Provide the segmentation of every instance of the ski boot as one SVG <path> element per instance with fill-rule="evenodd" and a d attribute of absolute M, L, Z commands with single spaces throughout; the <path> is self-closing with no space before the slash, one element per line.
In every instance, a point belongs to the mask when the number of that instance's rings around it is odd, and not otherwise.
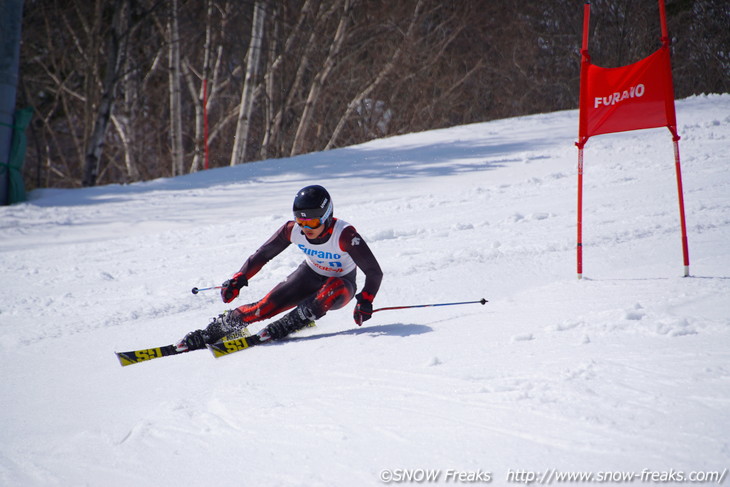
<path fill-rule="evenodd" d="M 292 333 L 308 326 L 313 326 L 316 317 L 309 307 L 301 303 L 298 307 L 279 319 L 269 324 L 255 335 L 251 337 L 259 343 L 270 340 L 279 340 L 287 336 Z"/>
<path fill-rule="evenodd" d="M 193 331 L 189 333 L 175 345 L 176 351 L 181 352 L 206 348 L 206 344 L 212 344 L 229 334 L 243 330 L 243 334 L 246 334 L 246 324 L 240 320 L 238 314 L 228 310 L 213 319 L 206 328 Z"/>

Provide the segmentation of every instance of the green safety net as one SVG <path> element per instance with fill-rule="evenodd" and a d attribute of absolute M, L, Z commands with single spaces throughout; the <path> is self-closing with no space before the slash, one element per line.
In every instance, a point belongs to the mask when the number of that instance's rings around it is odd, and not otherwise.
<path fill-rule="evenodd" d="M 24 163 L 27 144 L 26 129 L 31 120 L 33 112 L 32 108 L 25 108 L 16 111 L 15 113 L 9 157 L 8 161 L 0 161 L 0 174 L 7 172 L 7 177 L 3 178 L 6 182 L 2 184 L 7 184 L 7 204 L 11 204 L 25 201 L 26 197 L 22 169 Z"/>

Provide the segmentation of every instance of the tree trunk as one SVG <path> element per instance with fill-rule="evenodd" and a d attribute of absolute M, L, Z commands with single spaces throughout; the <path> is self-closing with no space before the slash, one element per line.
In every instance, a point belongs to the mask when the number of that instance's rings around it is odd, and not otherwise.
<path fill-rule="evenodd" d="M 201 88 L 198 90 L 195 83 L 194 75 L 190 66 L 190 61 L 186 58 L 182 65 L 184 77 L 191 97 L 195 100 L 194 107 L 194 150 L 192 160 L 190 167 L 190 173 L 199 171 L 204 152 L 204 119 L 203 94 L 203 89 L 207 89 L 206 82 L 201 83 Z"/>
<path fill-rule="evenodd" d="M 172 166 L 172 175 L 175 176 L 184 174 L 183 158 L 184 152 L 182 134 L 181 76 L 180 48 L 178 22 L 178 0 L 171 0 L 170 5 L 170 13 L 168 22 L 169 42 L 169 66 L 170 114 L 170 135 Z"/>
<path fill-rule="evenodd" d="M 139 102 L 140 86 L 139 73 L 137 67 L 130 63 L 130 58 L 127 54 L 122 65 L 122 77 L 120 83 L 123 94 L 121 107 L 118 106 L 111 118 L 112 123 L 118 134 L 121 141 L 124 156 L 125 182 L 132 182 L 140 180 L 140 174 L 138 166 L 140 152 L 140 146 L 137 140 L 137 135 L 140 128 L 132 121 L 137 119 Z M 132 27 L 128 25 L 123 27 L 127 32 Z"/>
<path fill-rule="evenodd" d="M 260 147 L 259 158 L 263 160 L 268 159 L 269 155 L 269 147 L 272 130 L 273 116 L 275 110 L 274 105 L 274 82 L 273 71 L 276 60 L 276 51 L 278 47 L 278 22 L 273 23 L 273 30 L 269 47 L 269 53 L 266 72 L 263 83 L 263 88 L 265 92 L 263 111 L 264 120 L 263 127 L 265 127 L 263 138 Z M 275 11 L 271 13 L 274 18 L 277 18 L 276 6 L 274 6 Z"/>
<path fill-rule="evenodd" d="M 250 43 L 247 55 L 247 64 L 242 93 L 235 139 L 230 161 L 231 166 L 244 162 L 245 160 L 250 122 L 254 99 L 254 90 L 261 54 L 261 48 L 266 12 L 261 2 L 257 1 L 254 6 L 254 12 Z"/>
<path fill-rule="evenodd" d="M 198 102 L 194 106 L 195 110 L 194 139 L 195 144 L 193 157 L 190 169 L 190 173 L 197 172 L 201 167 L 201 162 L 204 158 L 207 140 L 206 139 L 205 126 L 206 108 L 204 104 L 210 91 L 208 84 L 210 81 L 210 71 L 212 42 L 211 35 L 213 5 L 211 0 L 206 0 L 206 23 L 203 67 L 202 74 L 202 82 L 199 90 L 196 89 L 194 79 L 191 72 L 190 62 L 187 59 L 183 65 L 185 77 L 191 97 Z"/>
<path fill-rule="evenodd" d="M 316 46 L 315 42 L 317 29 L 315 27 L 312 31 L 308 42 L 304 42 L 305 47 L 303 53 L 299 58 L 299 67 L 294 82 L 288 88 L 288 93 L 284 102 L 279 104 L 279 108 L 273 116 L 268 124 L 262 147 L 266 152 L 266 158 L 271 154 L 273 148 L 274 156 L 284 154 L 281 140 L 284 112 L 291 110 L 295 95 L 299 90 L 303 71 L 308 64 L 309 54 Z M 272 113 L 274 102 L 274 84 L 278 74 L 284 64 L 284 56 L 294 49 L 295 43 L 299 41 L 306 21 L 313 9 L 313 0 L 306 0 L 299 13 L 296 25 L 290 32 L 281 52 L 271 64 L 264 78 L 264 83 L 266 87 Z M 319 9 L 323 9 L 324 5 L 320 4 Z M 321 13 L 316 15 L 321 18 Z"/>
<path fill-rule="evenodd" d="M 119 79 L 120 67 L 123 63 L 126 44 L 123 39 L 125 34 L 122 30 L 122 26 L 128 23 L 123 19 L 128 19 L 129 13 L 129 0 L 115 0 L 112 26 L 107 35 L 107 41 L 105 74 L 102 83 L 101 99 L 95 113 L 93 129 L 88 140 L 87 147 L 85 152 L 84 169 L 82 184 L 87 187 L 96 185 L 100 169 L 100 163 L 103 150 L 103 146 L 110 120 L 116 93 L 116 89 Z"/>
<path fill-rule="evenodd" d="M 329 150 L 333 148 L 345 124 L 352 114 L 361 104 L 382 82 L 385 78 L 396 66 L 403 52 L 403 45 L 411 39 L 419 16 L 423 0 L 419 0 L 416 5 L 410 23 L 402 41 L 398 46 L 388 61 L 383 66 L 376 78 L 370 84 L 351 100 L 345 112 L 340 118 L 337 125 L 333 131 L 329 140 L 324 149 Z"/>
<path fill-rule="evenodd" d="M 311 123 L 314 111 L 324 84 L 332 69 L 343 42 L 346 36 L 347 26 L 349 20 L 350 0 L 344 0 L 344 4 L 338 26 L 330 47 L 329 51 L 321 70 L 317 74 L 312 83 L 293 142 L 290 154 L 292 156 L 299 154 L 304 150 L 305 139 L 307 131 Z"/>

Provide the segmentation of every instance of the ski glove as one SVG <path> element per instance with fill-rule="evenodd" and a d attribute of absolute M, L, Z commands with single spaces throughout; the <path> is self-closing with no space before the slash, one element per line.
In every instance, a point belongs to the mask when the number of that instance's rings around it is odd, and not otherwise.
<path fill-rule="evenodd" d="M 224 303 L 229 303 L 235 299 L 239 294 L 241 288 L 248 285 L 247 279 L 245 277 L 241 272 L 238 272 L 230 279 L 224 282 L 221 287 L 221 296 Z"/>
<path fill-rule="evenodd" d="M 373 309 L 372 303 L 374 296 L 368 293 L 363 292 L 356 295 L 357 304 L 356 305 L 353 314 L 354 321 L 360 326 L 361 326 L 363 322 L 368 320 L 372 317 Z"/>

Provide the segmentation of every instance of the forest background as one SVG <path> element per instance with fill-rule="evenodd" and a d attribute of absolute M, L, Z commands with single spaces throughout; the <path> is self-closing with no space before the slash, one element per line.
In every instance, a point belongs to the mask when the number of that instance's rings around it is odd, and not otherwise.
<path fill-rule="evenodd" d="M 529 114 L 578 108 L 583 0 L 522 1 L 483 0 L 25 0 L 17 107 L 32 107 L 34 114 L 30 127 L 24 172 L 26 187 L 75 187 L 130 182 L 180 175 L 200 170 L 351 145 L 377 138 Z M 676 97 L 730 92 L 730 1 L 725 0 L 666 0 Z M 617 67 L 639 61 L 661 45 L 658 5 L 654 0 L 592 0 L 589 54 L 594 65 Z"/>

